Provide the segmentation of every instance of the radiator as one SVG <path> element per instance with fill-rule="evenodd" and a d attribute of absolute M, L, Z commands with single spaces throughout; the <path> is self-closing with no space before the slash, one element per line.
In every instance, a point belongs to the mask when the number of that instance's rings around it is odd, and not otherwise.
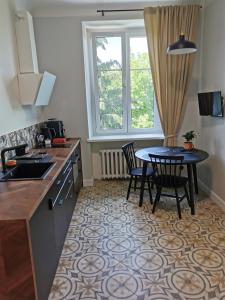
<path fill-rule="evenodd" d="M 109 150 L 100 150 L 101 166 L 101 178 L 103 179 L 124 178 L 129 178 L 126 161 L 122 150 L 120 149 L 111 149 Z M 143 163 L 139 160 L 137 160 L 137 167 L 141 167 Z"/>

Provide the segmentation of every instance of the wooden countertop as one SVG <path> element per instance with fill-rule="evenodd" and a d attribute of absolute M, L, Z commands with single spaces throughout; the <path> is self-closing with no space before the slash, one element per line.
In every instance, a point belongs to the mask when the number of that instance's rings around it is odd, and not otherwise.
<path fill-rule="evenodd" d="M 0 182 L 0 220 L 19 220 L 24 219 L 29 220 L 52 185 L 54 181 L 62 169 L 67 160 L 70 156 L 79 143 L 79 139 L 70 139 L 68 143 L 72 144 L 70 148 L 53 148 L 45 149 L 47 153 L 53 157 L 53 161 L 55 161 L 55 164 L 44 180 L 36 180 L 16 181 Z"/>

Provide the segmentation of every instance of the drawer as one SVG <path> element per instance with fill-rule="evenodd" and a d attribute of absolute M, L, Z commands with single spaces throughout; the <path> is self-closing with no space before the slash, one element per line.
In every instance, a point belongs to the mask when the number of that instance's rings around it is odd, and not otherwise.
<path fill-rule="evenodd" d="M 64 182 L 64 181 L 68 174 L 72 166 L 72 163 L 70 158 L 66 163 L 62 170 L 55 181 L 54 185 L 54 189 L 55 191 L 60 190 Z"/>
<path fill-rule="evenodd" d="M 65 175 L 68 169 L 69 165 L 71 165 L 72 161 L 71 163 L 71 159 L 70 157 L 64 166 L 60 174 Z"/>
<path fill-rule="evenodd" d="M 68 193 L 70 189 L 73 184 L 73 175 L 72 168 L 70 168 L 70 170 L 67 176 L 62 188 L 58 194 L 57 197 L 58 199 L 56 205 L 63 205 L 63 203 L 67 197 Z"/>
<path fill-rule="evenodd" d="M 66 198 L 65 202 L 66 212 L 68 223 L 70 223 L 72 215 L 73 215 L 74 208 L 76 203 L 76 198 L 74 194 L 74 187 L 73 183 L 72 183 L 69 188 Z"/>
<path fill-rule="evenodd" d="M 52 209 L 57 205 L 62 205 L 62 204 L 70 186 L 73 182 L 73 170 L 71 162 L 65 170 L 66 171 L 63 176 L 59 181 L 57 177 L 57 179 L 55 183 L 48 193 L 49 195 L 49 208 Z"/>
<path fill-rule="evenodd" d="M 81 156 L 81 154 L 80 143 L 73 152 L 71 156 L 72 162 L 72 163 L 76 163 L 80 160 Z"/>
<path fill-rule="evenodd" d="M 72 153 L 71 158 L 71 160 L 73 164 L 76 164 L 80 158 L 79 152 L 77 152 L 76 150 Z"/>

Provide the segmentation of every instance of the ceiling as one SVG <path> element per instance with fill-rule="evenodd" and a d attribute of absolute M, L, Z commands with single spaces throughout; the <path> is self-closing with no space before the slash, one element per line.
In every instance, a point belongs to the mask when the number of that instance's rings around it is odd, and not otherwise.
<path fill-rule="evenodd" d="M 72 14 L 72 10 L 77 12 L 81 9 L 86 10 L 91 9 L 89 10 L 98 9 L 116 9 L 137 8 L 141 8 L 145 7 L 149 5 L 157 5 L 180 4 L 190 4 L 194 3 L 205 0 L 14 0 L 16 4 L 17 10 L 24 9 L 31 11 L 31 13 L 36 14 L 40 13 L 41 14 L 47 14 L 51 11 L 56 11 L 61 12 L 64 10 L 70 11 Z"/>
<path fill-rule="evenodd" d="M 129 4 L 134 5 L 132 4 L 140 5 L 144 3 L 156 3 L 161 4 L 169 2 L 171 2 L 171 0 L 15 0 L 17 4 L 17 6 L 22 7 L 29 7 L 33 9 L 39 8 L 50 7 L 54 8 L 55 7 L 63 7 L 74 6 L 72 7 L 79 6 L 86 6 L 91 5 L 89 6 L 98 5 L 115 5 L 113 4 L 121 5 L 125 4 L 126 6 L 129 2 Z M 175 0 L 173 2 L 180 2 L 183 0 Z"/>
<path fill-rule="evenodd" d="M 27 0 L 24 2 L 29 2 L 33 6 L 52 5 L 65 5 L 69 4 L 78 5 L 82 5 L 87 4 L 85 5 L 92 4 L 105 4 L 110 3 L 108 4 L 117 3 L 121 4 L 126 3 L 131 3 L 150 2 L 148 3 L 155 2 L 168 2 L 171 0 L 164 1 L 166 0 L 146 0 L 142 1 L 134 0 Z"/>

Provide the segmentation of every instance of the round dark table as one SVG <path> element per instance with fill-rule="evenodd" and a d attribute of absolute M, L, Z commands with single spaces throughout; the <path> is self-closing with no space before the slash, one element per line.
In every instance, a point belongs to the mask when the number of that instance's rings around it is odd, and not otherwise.
<path fill-rule="evenodd" d="M 166 155 L 171 156 L 184 156 L 183 165 L 187 165 L 188 180 L 189 188 L 189 192 L 191 208 L 191 213 L 194 214 L 195 212 L 194 200 L 193 181 L 194 176 L 194 181 L 195 191 L 198 195 L 198 188 L 197 173 L 196 164 L 207 159 L 209 155 L 205 151 L 197 149 L 190 151 L 185 151 L 183 147 L 166 147 L 160 146 L 162 147 L 156 147 L 144 148 L 136 151 L 135 156 L 139 159 L 143 161 L 143 166 L 141 186 L 139 206 L 142 206 L 143 200 L 144 189 L 145 181 L 147 166 L 150 161 L 149 154 L 154 154 L 166 156 Z M 193 172 L 193 177 L 192 175 Z"/>

